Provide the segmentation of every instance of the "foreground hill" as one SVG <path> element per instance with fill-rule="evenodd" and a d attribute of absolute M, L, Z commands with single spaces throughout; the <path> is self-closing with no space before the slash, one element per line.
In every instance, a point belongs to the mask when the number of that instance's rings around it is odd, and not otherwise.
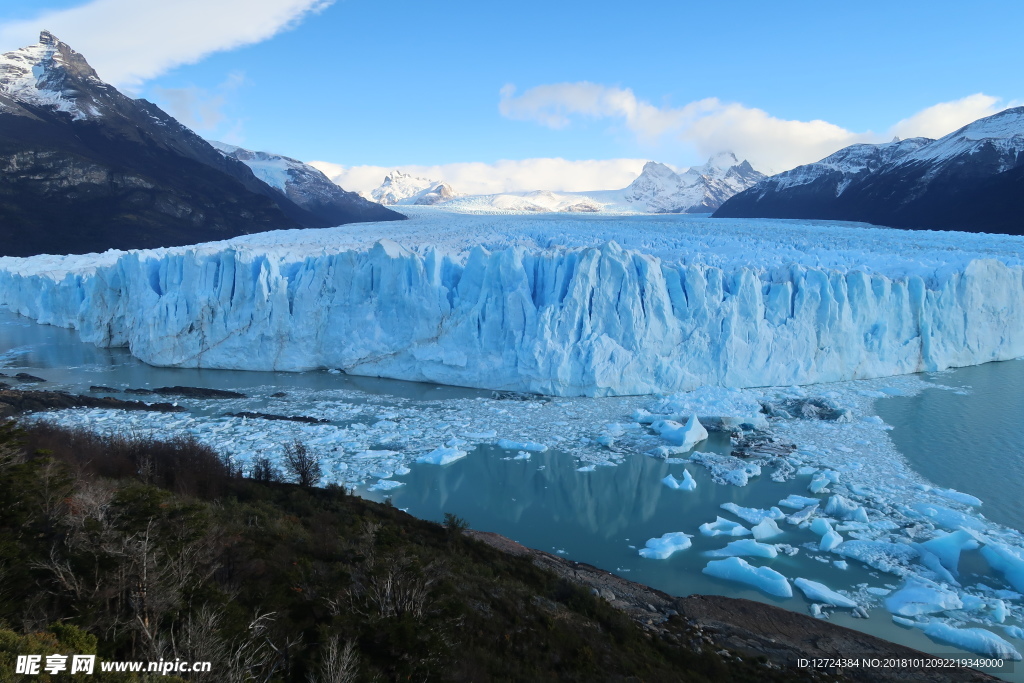
<path fill-rule="evenodd" d="M 462 520 L 450 515 L 446 527 L 414 518 L 394 508 L 351 496 L 339 488 L 318 489 L 283 483 L 270 466 L 253 479 L 242 479 L 210 449 L 184 437 L 165 442 L 67 432 L 38 423 L 21 435 L 0 423 L 0 566 L 5 570 L 0 600 L 0 678 L 10 671 L 17 654 L 98 654 L 101 660 L 210 661 L 211 673 L 184 678 L 207 681 L 354 681 L 358 680 L 517 681 L 774 681 L 823 680 L 822 672 L 794 666 L 799 656 L 927 657 L 910 649 L 774 607 L 725 598 L 675 598 L 584 565 L 527 549 L 495 535 L 468 533 Z M 994 680 L 965 669 L 894 670 L 849 669 L 826 676 L 831 680 Z M 96 680 L 141 680 L 126 674 Z"/>
<path fill-rule="evenodd" d="M 365 219 L 359 212 L 326 215 L 314 207 L 303 207 L 256 177 L 246 164 L 226 156 L 149 101 L 130 99 L 102 80 L 82 56 L 44 30 L 38 44 L 0 55 L 0 255 L 29 255 L 41 253 L 84 253 L 105 250 L 183 245 L 280 228 L 323 227 Z M 388 212 L 373 219 L 401 218 L 399 214 Z"/>
<path fill-rule="evenodd" d="M 1024 107 L 1017 107 L 974 122 L 938 140 L 916 138 L 876 145 L 862 144 L 847 147 L 822 160 L 771 177 L 729 199 L 714 213 L 715 217 L 737 218 L 762 217 L 860 221 L 900 228 L 954 230 L 1024 235 L 1024 112 Z"/>

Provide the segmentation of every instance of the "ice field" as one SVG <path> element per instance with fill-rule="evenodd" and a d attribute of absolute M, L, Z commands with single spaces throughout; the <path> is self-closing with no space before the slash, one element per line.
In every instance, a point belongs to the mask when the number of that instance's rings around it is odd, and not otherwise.
<path fill-rule="evenodd" d="M 147 363 L 163 366 L 297 371 L 330 367 L 350 374 L 567 396 L 607 396 L 679 391 L 706 385 L 748 387 L 833 382 L 963 366 L 1024 356 L 1024 237 L 909 231 L 797 221 L 727 220 L 685 216 L 576 217 L 459 215 L 413 206 L 410 221 L 353 225 L 325 230 L 266 233 L 195 247 L 83 256 L 0 258 L 0 303 L 37 321 L 77 329 L 82 339 L 103 346 L 124 346 Z"/>

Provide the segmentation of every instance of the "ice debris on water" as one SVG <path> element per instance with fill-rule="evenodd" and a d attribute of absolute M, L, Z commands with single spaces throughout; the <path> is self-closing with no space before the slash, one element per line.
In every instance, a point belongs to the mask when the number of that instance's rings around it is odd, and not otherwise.
<path fill-rule="evenodd" d="M 793 596 L 792 588 L 787 578 L 778 572 L 767 567 L 755 567 L 738 557 L 732 557 L 722 560 L 714 560 L 709 562 L 702 571 L 706 574 L 722 579 L 750 585 L 770 595 L 786 598 Z"/>
<path fill-rule="evenodd" d="M 681 532 L 672 532 L 659 537 L 649 539 L 646 543 L 646 547 L 639 550 L 639 554 L 643 557 L 651 559 L 666 559 L 674 553 L 691 547 L 691 541 L 692 535 Z"/>

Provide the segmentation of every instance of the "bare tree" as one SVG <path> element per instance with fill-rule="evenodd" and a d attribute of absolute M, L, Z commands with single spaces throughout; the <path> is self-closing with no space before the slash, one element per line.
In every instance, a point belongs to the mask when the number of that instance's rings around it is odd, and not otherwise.
<path fill-rule="evenodd" d="M 285 467 L 298 484 L 304 487 L 312 487 L 317 485 L 322 477 L 322 470 L 319 457 L 303 443 L 297 440 L 290 444 L 285 444 Z"/>
<path fill-rule="evenodd" d="M 331 635 L 323 646 L 322 650 L 320 667 L 316 674 L 310 673 L 308 677 L 309 683 L 351 683 L 357 679 L 359 658 L 353 642 L 349 639 L 342 647 L 339 636 Z"/>

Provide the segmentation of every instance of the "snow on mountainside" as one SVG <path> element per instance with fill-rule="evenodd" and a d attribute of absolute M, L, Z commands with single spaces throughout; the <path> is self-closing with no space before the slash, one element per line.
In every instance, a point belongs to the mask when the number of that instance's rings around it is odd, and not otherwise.
<path fill-rule="evenodd" d="M 215 141 L 209 141 L 211 145 L 227 157 L 235 159 L 247 165 L 259 179 L 275 189 L 299 206 L 317 215 L 342 222 L 353 213 L 363 216 L 367 219 L 382 219 L 389 211 L 353 192 L 348 192 L 334 183 L 318 169 L 295 159 L 262 151 L 254 151 Z"/>
<path fill-rule="evenodd" d="M 293 371 L 337 367 L 351 374 L 560 395 L 625 395 L 687 390 L 704 385 L 739 387 L 784 386 L 945 369 L 1024 355 L 1024 238 L 956 233 L 921 233 L 818 223 L 715 220 L 683 215 L 610 218 L 602 215 L 460 216 L 432 207 L 409 207 L 409 221 L 256 234 L 193 247 L 69 257 L 0 258 L 0 303 L 37 321 L 77 329 L 82 338 L 103 346 L 127 346 L 134 355 L 153 365 Z"/>
<path fill-rule="evenodd" d="M 382 184 L 371 191 L 369 196 L 372 200 L 384 205 L 432 205 L 452 199 L 459 196 L 449 184 L 443 181 L 435 181 L 417 177 L 395 170 L 386 176 Z"/>
<path fill-rule="evenodd" d="M 189 244 L 271 229 L 332 226 L 356 220 L 399 220 L 402 215 L 360 199 L 340 201 L 345 194 L 331 186 L 336 202 L 296 204 L 287 194 L 258 179 L 246 164 L 224 155 L 150 101 L 130 98 L 102 81 L 83 56 L 45 30 L 37 44 L 0 55 L 0 254 L 79 253 L 102 251 L 111 248 L 139 248 Z"/>
<path fill-rule="evenodd" d="M 446 202 L 444 208 L 454 211 L 469 213 L 569 212 L 640 213 L 705 213 L 713 211 L 731 196 L 750 187 L 765 178 L 763 174 L 753 169 L 747 161 L 740 162 L 731 152 L 713 156 L 704 166 L 691 168 L 678 173 L 666 165 L 652 161 L 645 164 L 639 176 L 626 188 L 619 190 L 605 190 L 582 192 L 563 192 L 539 191 L 469 196 Z"/>
<path fill-rule="evenodd" d="M 0 55 L 0 111 L 25 114 L 17 102 L 46 107 L 70 114 L 75 121 L 103 115 L 102 106 L 92 98 L 83 95 L 70 79 L 78 78 L 101 90 L 108 88 L 82 56 L 61 42 L 48 31 L 42 31 L 39 43 Z"/>
<path fill-rule="evenodd" d="M 905 228 L 954 230 L 1024 234 L 1024 149 L 1024 107 L 1017 107 L 974 122 L 937 140 L 917 138 L 877 145 L 861 144 L 847 147 L 822 160 L 773 176 L 726 201 L 714 215 L 718 217 L 764 217 L 851 220 Z"/>

